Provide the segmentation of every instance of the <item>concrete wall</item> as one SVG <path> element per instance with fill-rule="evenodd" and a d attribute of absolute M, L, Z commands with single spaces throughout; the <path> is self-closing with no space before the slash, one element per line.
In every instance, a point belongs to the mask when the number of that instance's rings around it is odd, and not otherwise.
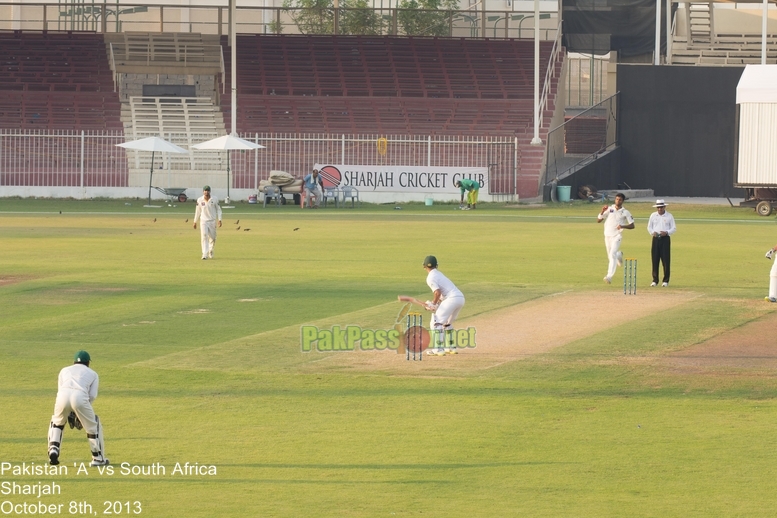
<path fill-rule="evenodd" d="M 626 182 L 634 189 L 654 189 L 656 196 L 742 196 L 741 191 L 733 187 L 736 146 L 736 88 L 744 67 L 702 67 L 618 65 L 618 78 L 620 94 L 619 127 L 619 141 L 623 151 L 619 181 Z"/>

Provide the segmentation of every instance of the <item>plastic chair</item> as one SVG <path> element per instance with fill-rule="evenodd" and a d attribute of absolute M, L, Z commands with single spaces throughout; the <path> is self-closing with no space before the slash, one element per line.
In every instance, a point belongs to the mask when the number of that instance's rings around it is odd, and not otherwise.
<path fill-rule="evenodd" d="M 346 185 L 342 187 L 342 200 L 345 204 L 346 199 L 351 199 L 352 203 L 352 209 L 355 205 L 355 201 L 361 202 L 359 198 L 359 191 L 355 187 Z"/>
<path fill-rule="evenodd" d="M 327 201 L 331 199 L 334 200 L 335 206 L 337 209 L 339 206 L 339 197 L 340 193 L 338 187 L 329 187 L 324 189 L 323 194 L 323 201 L 325 208 L 327 204 Z"/>
<path fill-rule="evenodd" d="M 281 200 L 280 189 L 276 186 L 268 186 L 264 188 L 263 201 L 263 207 L 266 207 L 268 199 L 271 200 L 275 200 L 276 205 L 280 206 Z"/>
<path fill-rule="evenodd" d="M 303 184 L 301 189 L 300 196 L 300 208 L 304 209 L 305 207 L 306 202 L 307 198 L 307 193 L 305 188 Z M 313 196 L 314 201 L 316 197 L 315 195 L 314 195 Z M 322 190 L 322 195 L 323 193 L 323 188 Z"/>

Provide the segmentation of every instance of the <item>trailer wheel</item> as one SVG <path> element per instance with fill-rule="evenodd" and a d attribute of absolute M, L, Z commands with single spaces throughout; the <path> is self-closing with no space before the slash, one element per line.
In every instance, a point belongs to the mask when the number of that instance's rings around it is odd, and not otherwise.
<path fill-rule="evenodd" d="M 760 215 L 765 217 L 771 215 L 773 209 L 771 203 L 768 201 L 762 201 L 757 204 L 756 208 L 756 212 Z"/>
<path fill-rule="evenodd" d="M 181 203 L 185 203 L 188 199 L 187 195 L 184 193 L 180 193 L 178 196 L 178 201 Z"/>

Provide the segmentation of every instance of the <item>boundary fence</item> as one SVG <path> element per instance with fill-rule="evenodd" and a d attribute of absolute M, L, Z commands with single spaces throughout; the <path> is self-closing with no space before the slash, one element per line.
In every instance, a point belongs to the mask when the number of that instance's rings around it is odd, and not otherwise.
<path fill-rule="evenodd" d="M 517 141 L 511 137 L 433 137 L 401 136 L 261 134 L 257 133 L 239 136 L 267 147 L 256 151 L 230 151 L 230 187 L 236 189 L 257 189 L 260 181 L 268 178 L 271 170 L 284 170 L 299 178 L 307 174 L 314 163 L 440 167 L 487 167 L 489 171 L 489 194 L 511 197 L 515 192 L 517 169 Z M 151 153 L 127 150 L 116 146 L 127 139 L 121 132 L 84 132 L 64 131 L 38 132 L 14 130 L 0 130 L 0 188 L 8 186 L 61 187 L 141 187 L 148 185 L 148 174 L 151 164 Z M 192 155 L 154 154 L 154 184 L 159 187 L 198 187 L 205 183 L 226 185 L 227 152 L 192 151 Z M 181 134 L 165 134 L 164 138 L 188 148 L 182 141 L 189 136 Z M 212 135 L 198 139 L 195 134 L 191 142 L 207 141 Z M 207 154 L 208 160 L 197 160 Z M 219 157 L 214 163 L 214 154 Z"/>

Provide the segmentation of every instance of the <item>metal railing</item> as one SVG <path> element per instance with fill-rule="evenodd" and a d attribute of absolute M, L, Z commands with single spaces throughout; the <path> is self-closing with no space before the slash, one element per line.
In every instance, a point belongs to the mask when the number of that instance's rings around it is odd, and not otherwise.
<path fill-rule="evenodd" d="M 47 131 L 0 130 L 0 186 L 93 187 L 126 187 L 128 168 L 127 156 L 124 149 L 115 145 L 125 141 L 123 132 Z"/>
<path fill-rule="evenodd" d="M 132 43 L 133 44 L 115 43 L 109 43 L 109 64 L 113 73 L 114 85 L 114 91 L 117 91 L 120 71 L 116 70 L 118 66 L 153 65 L 168 66 L 172 63 L 176 63 L 183 67 L 194 65 L 204 65 L 211 64 L 219 67 L 222 80 L 222 93 L 225 92 L 225 64 L 222 45 L 203 45 L 181 44 L 177 52 L 161 52 L 153 42 L 150 41 L 144 44 Z"/>
<path fill-rule="evenodd" d="M 390 136 L 386 137 L 374 135 L 331 135 L 263 134 L 241 134 L 245 139 L 264 145 L 266 149 L 247 152 L 233 151 L 231 157 L 231 188 L 257 189 L 260 181 L 268 178 L 270 170 L 284 170 L 300 178 L 309 172 L 313 164 L 323 162 L 344 164 L 443 167 L 481 167 L 489 169 L 490 194 L 515 194 L 515 139 L 511 137 L 448 137 Z M 0 130 L 0 186 L 103 187 L 142 187 L 148 185 L 148 174 L 151 164 L 151 153 L 127 150 L 116 146 L 127 138 L 120 132 L 42 131 Z M 198 187 L 226 170 L 227 152 L 191 151 L 194 156 L 162 153 L 154 156 L 154 184 L 160 187 Z M 207 141 L 213 135 L 164 134 L 165 140 L 183 143 Z"/>
<path fill-rule="evenodd" d="M 127 64 L 143 64 L 148 65 L 157 63 L 167 66 L 171 64 L 179 64 L 183 66 L 196 65 L 220 65 L 223 72 L 223 53 L 221 45 L 191 44 L 181 44 L 174 47 L 166 43 L 161 44 L 151 41 L 146 42 L 120 43 L 111 43 L 111 61 L 116 64 L 121 64 L 122 60 Z"/>
<path fill-rule="evenodd" d="M 592 55 L 584 57 L 567 56 L 568 72 L 566 83 L 567 99 L 567 106 L 580 107 L 594 106 L 605 99 L 607 91 L 607 70 L 609 59 L 598 57 Z"/>
<path fill-rule="evenodd" d="M 334 8 L 316 9 L 313 16 L 305 16 L 314 10 L 288 7 L 237 6 L 236 33 L 259 34 L 351 34 L 510 39 L 517 38 L 533 38 L 534 15 L 531 11 L 439 10 L 407 9 L 375 7 L 362 9 L 348 8 Z M 145 32 L 196 32 L 204 34 L 221 35 L 229 33 L 229 8 L 224 5 L 176 6 L 121 2 L 121 7 L 111 0 L 98 0 L 99 3 L 86 0 L 78 3 L 70 2 L 65 6 L 39 2 L 0 2 L 0 30 L 120 32 L 134 31 Z M 541 13 L 540 19 L 541 39 L 548 41 L 556 39 L 559 28 L 558 13 Z"/>
<path fill-rule="evenodd" d="M 556 65 L 561 55 L 561 22 L 559 22 L 556 35 L 549 60 L 542 90 L 539 101 L 540 127 L 542 126 L 543 113 L 547 106 L 550 90 L 552 85 L 551 82 L 556 73 Z"/>
<path fill-rule="evenodd" d="M 567 120 L 560 126 L 550 131 L 548 135 L 548 143 L 546 153 L 546 167 L 543 177 L 543 185 L 555 184 L 572 175 L 604 154 L 617 147 L 617 135 L 618 93 L 612 96 Z"/>

